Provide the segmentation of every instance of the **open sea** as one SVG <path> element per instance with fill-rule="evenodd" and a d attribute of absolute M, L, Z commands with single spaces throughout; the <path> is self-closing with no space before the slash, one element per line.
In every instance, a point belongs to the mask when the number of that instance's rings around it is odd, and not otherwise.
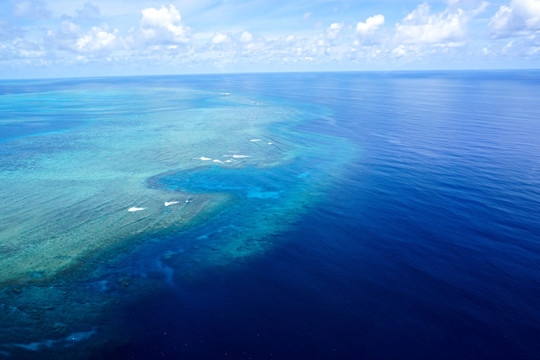
<path fill-rule="evenodd" d="M 500 71 L 245 74 L 0 81 L 0 359 L 540 359 L 540 70 Z"/>

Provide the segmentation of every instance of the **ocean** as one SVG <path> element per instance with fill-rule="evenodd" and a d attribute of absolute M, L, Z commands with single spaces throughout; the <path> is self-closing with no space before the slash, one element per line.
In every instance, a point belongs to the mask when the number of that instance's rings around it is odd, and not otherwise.
<path fill-rule="evenodd" d="M 540 70 L 499 71 L 440 71 L 194 75 L 0 81 L 0 359 L 538 359 L 540 353 Z"/>

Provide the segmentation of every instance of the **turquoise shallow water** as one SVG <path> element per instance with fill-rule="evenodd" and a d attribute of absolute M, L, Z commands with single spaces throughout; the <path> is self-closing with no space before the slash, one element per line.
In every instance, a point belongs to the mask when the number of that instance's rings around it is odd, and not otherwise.
<path fill-rule="evenodd" d="M 539 71 L 457 72 L 264 74 L 23 81 L 0 83 L 0 269 L 0 358 L 88 359 L 273 359 L 467 359 L 535 359 L 540 351 L 539 256 L 540 162 Z"/>
<path fill-rule="evenodd" d="M 6 282 L 31 280 L 37 272 L 43 277 L 51 276 L 75 264 L 80 256 L 113 246 L 136 234 L 154 233 L 187 224 L 192 218 L 221 205 L 224 191 L 210 191 L 217 194 L 209 197 L 201 191 L 195 196 L 179 189 L 149 187 L 146 181 L 153 176 L 178 170 L 212 166 L 216 168 L 270 168 L 297 157 L 295 152 L 307 147 L 270 131 L 272 124 L 300 122 L 307 115 L 291 105 L 226 93 L 182 89 L 179 85 L 161 88 L 159 83 L 148 85 L 105 81 L 102 89 L 93 83 L 82 82 L 72 86 L 50 86 L 61 88 L 20 94 L 7 94 L 2 97 L 3 106 L 9 108 L 3 121 L 3 158 L 1 175 L 4 186 L 0 198 L 6 205 L 1 227 L 5 255 L 0 260 L 6 262 L 1 280 Z"/>
<path fill-rule="evenodd" d="M 177 277 L 195 279 L 205 272 L 259 256 L 272 249 L 275 235 L 285 231 L 316 202 L 354 151 L 352 146 L 339 138 L 303 132 L 297 127 L 308 119 L 330 116 L 330 111 L 323 107 L 239 92 L 199 90 L 182 77 L 173 82 L 157 78 L 8 83 L 4 85 L 0 99 L 3 115 L 1 122 L 0 200 L 5 204 L 0 224 L 0 261 L 2 269 L 0 280 L 7 290 L 4 310 L 7 314 L 1 343 L 6 353 L 21 356 L 21 351 L 60 351 L 68 345 L 70 333 L 81 333 L 80 338 L 91 345 L 98 328 L 109 334 L 95 341 L 105 341 L 115 325 L 100 326 L 100 319 L 113 309 L 115 302 L 108 298 L 109 292 L 128 287 L 140 295 L 158 285 L 145 283 L 156 276 L 165 281 L 162 286 L 174 286 Z M 83 297 L 85 306 L 65 307 Z M 22 307 L 35 315 L 26 313 L 14 311 Z M 153 254 L 142 259 L 141 252 Z M 120 332 L 119 344 L 126 341 Z M 22 327 L 17 335 L 11 330 Z"/>

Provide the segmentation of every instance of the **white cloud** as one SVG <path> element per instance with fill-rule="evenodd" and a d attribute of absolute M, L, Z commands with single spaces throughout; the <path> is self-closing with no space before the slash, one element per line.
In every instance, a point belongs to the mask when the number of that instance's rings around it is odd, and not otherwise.
<path fill-rule="evenodd" d="M 147 8 L 142 10 L 142 18 L 140 23 L 141 29 L 144 39 L 148 42 L 163 44 L 178 43 L 184 43 L 189 41 L 189 28 L 184 25 L 180 14 L 174 5 L 170 4 L 168 9 L 164 5 L 160 9 L 152 8 Z"/>
<path fill-rule="evenodd" d="M 76 43 L 77 39 L 81 36 L 80 26 L 76 24 L 72 21 L 67 19 L 61 22 L 59 31 L 48 30 L 45 39 L 45 44 L 47 48 L 52 50 L 71 51 L 77 51 Z"/>
<path fill-rule="evenodd" d="M 383 25 L 385 21 L 385 17 L 379 14 L 371 17 L 367 18 L 365 22 L 358 22 L 356 26 L 355 32 L 357 39 L 354 43 L 356 45 L 373 45 L 382 42 L 383 40 L 382 36 L 378 34 L 378 29 Z"/>
<path fill-rule="evenodd" d="M 16 55 L 21 58 L 40 58 L 46 55 L 46 52 L 38 45 L 21 39 L 17 39 L 12 43 Z"/>
<path fill-rule="evenodd" d="M 366 35 L 370 35 L 374 33 L 380 26 L 384 24 L 385 20 L 384 16 L 382 15 L 376 15 L 366 19 L 366 22 L 358 22 L 356 28 L 356 33 L 363 36 Z"/>
<path fill-rule="evenodd" d="M 53 20 L 41 20 L 28 25 L 28 20 L 13 19 L 14 25 L 0 19 L 0 60 L 24 58 L 28 63 L 40 61 L 61 64 L 87 63 L 93 66 L 110 61 L 125 64 L 161 64 L 165 66 L 183 66 L 208 69 L 225 64 L 243 69 L 245 65 L 270 66 L 275 69 L 281 65 L 295 64 L 299 70 L 303 65 L 335 67 L 365 64 L 374 59 L 381 63 L 421 61 L 427 63 L 433 59 L 462 59 L 474 54 L 488 58 L 504 57 L 513 58 L 540 57 L 540 0 L 503 0 L 509 5 L 500 7 L 489 23 L 490 33 L 494 39 L 489 39 L 487 21 L 473 21 L 487 4 L 481 0 L 444 0 L 447 8 L 435 12 L 425 3 L 409 9 L 409 14 L 394 26 L 389 26 L 387 17 L 396 13 L 377 14 L 353 23 L 327 22 L 307 12 L 302 22 L 302 12 L 295 13 L 295 32 L 283 25 L 271 36 L 266 29 L 262 34 L 245 30 L 254 27 L 253 23 L 237 23 L 234 27 L 217 20 L 209 28 L 197 20 L 197 12 L 192 15 L 197 26 L 192 32 L 175 6 L 169 4 L 148 8 L 133 7 L 133 17 L 111 15 L 111 8 L 104 3 L 93 0 L 77 0 L 65 12 L 68 16 L 53 8 Z M 13 0 L 13 4 L 18 4 L 18 16 L 32 16 L 29 11 L 31 4 L 44 4 L 45 0 Z M 109 22 L 110 26 L 95 20 L 100 18 Z M 495 40 L 502 37 L 512 37 L 505 40 Z"/>
<path fill-rule="evenodd" d="M 26 61 L 32 59 L 40 59 L 46 56 L 46 52 L 41 45 L 27 41 L 23 39 L 19 38 L 15 38 L 10 41 L 3 41 L 2 42 L 0 38 L 0 61 L 12 60 L 17 59 L 23 59 Z M 0 24 L 2 23 L 0 20 Z"/>
<path fill-rule="evenodd" d="M 431 14 L 428 3 L 423 3 L 404 18 L 402 22 L 396 25 L 396 36 L 399 42 L 410 44 L 430 44 L 435 45 L 456 44 L 464 39 L 469 16 L 461 8 L 454 11 L 446 10 L 437 14 Z"/>
<path fill-rule="evenodd" d="M 392 54 L 397 57 L 403 57 L 407 55 L 407 53 L 406 49 L 404 45 L 400 45 L 398 46 L 392 50 Z"/>
<path fill-rule="evenodd" d="M 102 27 L 96 27 L 92 27 L 91 31 L 83 36 L 78 38 L 76 42 L 76 50 L 83 52 L 93 52 L 105 50 L 113 50 L 121 45 L 121 40 L 117 37 L 118 30 L 116 29 L 110 32 L 106 26 Z"/>
<path fill-rule="evenodd" d="M 248 43 L 252 41 L 253 39 L 253 35 L 247 31 L 245 31 L 241 34 L 240 39 L 240 41 L 243 43 Z"/>
<path fill-rule="evenodd" d="M 449 57 L 456 56 L 460 57 L 468 51 L 472 53 L 477 50 L 467 46 L 477 39 L 471 39 L 468 33 L 469 23 L 485 9 L 487 5 L 486 1 L 468 0 L 449 0 L 450 7 L 440 12 L 431 12 L 430 6 L 426 3 L 421 4 L 396 25 L 393 39 L 387 44 L 388 54 L 394 57 L 402 57 L 410 59 L 420 59 L 424 61 L 429 58 L 441 56 Z M 466 5 L 468 9 L 464 10 L 456 5 Z"/>
<path fill-rule="evenodd" d="M 333 23 L 328 27 L 327 31 L 327 35 L 328 39 L 332 39 L 332 40 L 337 38 L 343 27 L 343 24 L 341 23 Z"/>
<path fill-rule="evenodd" d="M 537 58 L 540 54 L 540 32 L 526 36 L 504 37 L 490 42 L 485 48 L 484 54 L 492 58 L 502 57 L 516 59 L 521 58 L 530 59 Z"/>
<path fill-rule="evenodd" d="M 228 40 L 228 36 L 225 34 L 221 33 L 217 33 L 216 35 L 212 37 L 212 44 L 217 45 L 225 42 Z"/>
<path fill-rule="evenodd" d="M 283 40 L 287 43 L 291 43 L 295 41 L 296 39 L 296 37 L 294 35 L 290 34 Z"/>
<path fill-rule="evenodd" d="M 32 59 L 43 59 L 47 54 L 42 43 L 31 40 L 25 38 L 25 32 L 18 27 L 14 26 L 7 21 L 0 18 L 0 69 L 5 66 L 5 62 L 14 60 L 15 61 L 21 60 L 26 62 Z"/>
<path fill-rule="evenodd" d="M 532 34 L 536 32 L 540 32 L 540 0 L 512 0 L 508 6 L 501 6 L 495 15 L 491 19 L 489 23 L 490 32 L 493 38 L 500 38 L 518 36 L 524 36 Z"/>
<path fill-rule="evenodd" d="M 120 50 L 127 49 L 131 38 L 119 36 L 119 29 L 110 29 L 107 24 L 92 27 L 86 31 L 78 24 L 68 18 L 62 22 L 60 28 L 57 32 L 49 30 L 45 39 L 45 46 L 51 53 L 56 51 L 57 55 L 62 52 L 68 52 L 79 54 L 84 54 L 88 57 L 92 57 L 94 53 L 99 53 L 100 57 L 105 52 L 111 53 Z M 72 58 L 65 53 L 63 55 L 66 59 Z"/>

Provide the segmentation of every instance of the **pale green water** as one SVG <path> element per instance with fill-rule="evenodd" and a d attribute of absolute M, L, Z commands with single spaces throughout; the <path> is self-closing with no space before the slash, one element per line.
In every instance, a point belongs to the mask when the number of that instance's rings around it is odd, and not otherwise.
<path fill-rule="evenodd" d="M 285 104 L 231 94 L 172 89 L 126 88 L 90 89 L 3 95 L 0 99 L 4 108 L 17 109 L 16 113 L 2 122 L 15 124 L 31 117 L 36 128 L 35 134 L 8 139 L 0 143 L 3 159 L 0 175 L 0 201 L 3 205 L 0 221 L 0 282 L 43 280 L 77 264 L 80 259 L 110 247 L 123 246 L 125 241 L 138 235 L 157 234 L 161 231 L 181 228 L 197 217 L 204 217 L 223 206 L 230 196 L 226 194 L 192 194 L 149 188 L 146 180 L 159 174 L 211 165 L 230 168 L 249 167 L 272 167 L 294 158 L 296 149 L 290 139 L 280 138 L 268 129 L 271 125 L 281 123 L 298 123 L 306 115 Z M 231 256 L 230 248 L 239 249 L 234 253 L 259 250 L 261 246 L 241 246 L 247 239 L 241 235 L 234 240 L 240 244 L 225 243 L 221 256 Z M 250 231 L 250 238 L 261 238 L 268 227 L 268 219 Z M 70 127 L 40 132 L 45 123 L 53 124 L 61 118 Z M 295 205 L 289 204 L 286 212 L 296 212 Z"/>
<path fill-rule="evenodd" d="M 0 122 L 0 202 L 2 206 L 0 221 L 0 281 L 6 290 L 0 296 L 0 315 L 4 321 L 0 334 L 0 355 L 31 356 L 39 351 L 42 357 L 75 356 L 79 348 L 70 349 L 73 343 L 83 343 L 80 352 L 87 354 L 109 342 L 121 344 L 127 341 L 114 314 L 122 306 L 163 286 L 174 288 L 179 279 L 190 282 L 209 271 L 227 271 L 227 267 L 265 254 L 275 246 L 276 236 L 289 228 L 327 191 L 352 153 L 351 145 L 336 138 L 301 131 L 302 124 L 310 119 L 331 117 L 328 109 L 231 92 L 190 90 L 177 85 L 157 86 L 140 80 L 136 84 L 111 81 L 83 81 L 68 85 L 25 87 L 24 82 L 0 96 L 0 108 L 4 112 Z"/>
<path fill-rule="evenodd" d="M 89 109 L 96 117 L 84 126 L 69 130 L 24 137 L 2 143 L 2 147 L 8 151 L 0 177 L 0 201 L 4 204 L 0 221 L 2 252 L 0 260 L 1 282 L 53 275 L 86 254 L 123 241 L 128 237 L 143 232 L 155 232 L 171 226 L 180 227 L 196 216 L 209 211 L 224 200 L 218 196 L 191 195 L 149 189 L 146 185 L 146 178 L 173 169 L 183 169 L 201 165 L 200 157 L 216 157 L 236 151 L 249 153 L 251 158 L 233 159 L 227 166 L 238 166 L 242 164 L 264 164 L 276 159 L 277 147 L 265 149 L 255 148 L 249 140 L 249 134 L 258 135 L 263 131 L 271 114 L 276 120 L 275 108 L 261 104 L 239 104 L 232 113 L 227 107 L 238 104 L 230 95 L 225 101 L 219 95 L 183 91 L 173 95 L 180 107 L 153 108 L 151 103 L 140 113 L 118 110 L 119 105 L 113 104 L 111 109 Z M 114 91 L 94 92 L 62 92 L 33 94 L 34 99 L 28 99 L 28 95 L 11 96 L 3 100 L 8 102 L 19 101 L 26 104 L 44 102 L 51 108 L 50 98 L 61 104 L 75 103 L 69 115 L 76 116 L 81 109 L 76 106 L 80 99 L 96 96 L 101 98 L 93 101 L 127 102 L 136 104 L 145 96 L 144 90 L 133 89 L 124 95 Z M 187 103 L 203 96 L 224 103 L 213 108 L 181 108 Z M 154 90 L 153 97 L 170 95 Z M 144 210 L 133 212 L 127 210 L 133 206 Z M 179 201 L 165 208 L 164 202 Z M 52 108 L 50 116 L 60 109 Z"/>

